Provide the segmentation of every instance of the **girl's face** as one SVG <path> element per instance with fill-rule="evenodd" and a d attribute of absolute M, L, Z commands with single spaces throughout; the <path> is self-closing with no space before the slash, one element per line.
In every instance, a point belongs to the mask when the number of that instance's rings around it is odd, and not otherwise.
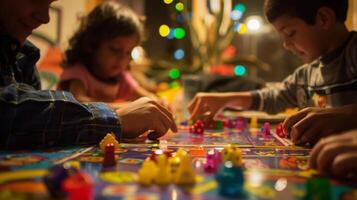
<path fill-rule="evenodd" d="M 133 49 L 138 43 L 138 36 L 134 34 L 130 36 L 119 36 L 113 39 L 104 41 L 100 44 L 97 50 L 95 51 L 93 61 L 92 70 L 99 78 L 106 79 L 116 77 L 121 73 L 128 68 L 129 63 L 131 59 L 131 53 Z"/>
<path fill-rule="evenodd" d="M 49 8 L 53 0 L 0 0 L 0 31 L 9 35 L 18 40 L 22 43 L 32 32 L 35 29 L 41 25 L 49 22 Z"/>

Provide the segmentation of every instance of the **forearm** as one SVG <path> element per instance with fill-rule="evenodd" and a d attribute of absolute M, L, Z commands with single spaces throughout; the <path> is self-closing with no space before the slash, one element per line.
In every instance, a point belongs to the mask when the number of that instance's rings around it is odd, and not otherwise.
<path fill-rule="evenodd" d="M 225 106 L 226 107 L 243 109 L 244 110 L 248 110 L 251 108 L 252 102 L 252 93 L 250 92 L 233 92 L 229 93 L 223 93 L 222 96 L 225 100 L 226 101 Z"/>

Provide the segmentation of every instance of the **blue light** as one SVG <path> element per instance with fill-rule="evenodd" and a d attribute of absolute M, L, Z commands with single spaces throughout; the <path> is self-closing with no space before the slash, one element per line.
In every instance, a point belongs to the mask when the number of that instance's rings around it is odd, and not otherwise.
<path fill-rule="evenodd" d="M 172 40 L 170 39 L 174 39 L 174 28 L 170 28 L 170 31 L 168 37 L 167 35 L 167 39 Z"/>
<path fill-rule="evenodd" d="M 238 10 L 233 10 L 231 13 L 230 17 L 232 18 L 230 19 L 237 21 L 241 19 L 243 15 L 243 12 L 242 12 Z"/>
<path fill-rule="evenodd" d="M 184 58 L 185 54 L 185 53 L 183 49 L 179 49 L 174 52 L 174 56 L 176 60 L 180 60 L 180 59 Z"/>
<path fill-rule="evenodd" d="M 246 67 L 242 65 L 237 65 L 236 67 L 235 65 L 234 71 L 235 75 L 240 76 L 244 76 L 246 73 Z"/>

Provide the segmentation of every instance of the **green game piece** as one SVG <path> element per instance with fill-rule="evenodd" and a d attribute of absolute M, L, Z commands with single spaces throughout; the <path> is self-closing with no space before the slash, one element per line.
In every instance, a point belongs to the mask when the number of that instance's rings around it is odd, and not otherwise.
<path fill-rule="evenodd" d="M 216 123 L 215 128 L 218 129 L 223 129 L 223 122 L 221 121 L 216 121 Z"/>
<path fill-rule="evenodd" d="M 307 181 L 306 190 L 305 200 L 330 200 L 331 198 L 331 186 L 328 178 L 318 178 L 315 177 L 311 178 Z"/>

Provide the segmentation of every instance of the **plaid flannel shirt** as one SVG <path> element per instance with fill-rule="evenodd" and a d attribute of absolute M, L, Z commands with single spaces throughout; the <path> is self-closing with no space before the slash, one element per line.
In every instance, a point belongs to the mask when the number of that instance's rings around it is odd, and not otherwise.
<path fill-rule="evenodd" d="M 21 48 L 18 42 L 6 36 L 0 36 L 0 149 L 11 148 L 30 148 L 47 147 L 71 145 L 81 145 L 98 143 L 108 132 L 113 132 L 120 139 L 120 126 L 118 117 L 115 112 L 103 103 L 95 103 L 83 104 L 78 102 L 69 92 L 59 91 L 40 90 L 40 80 L 35 65 L 39 58 L 39 50 L 27 41 Z"/>

